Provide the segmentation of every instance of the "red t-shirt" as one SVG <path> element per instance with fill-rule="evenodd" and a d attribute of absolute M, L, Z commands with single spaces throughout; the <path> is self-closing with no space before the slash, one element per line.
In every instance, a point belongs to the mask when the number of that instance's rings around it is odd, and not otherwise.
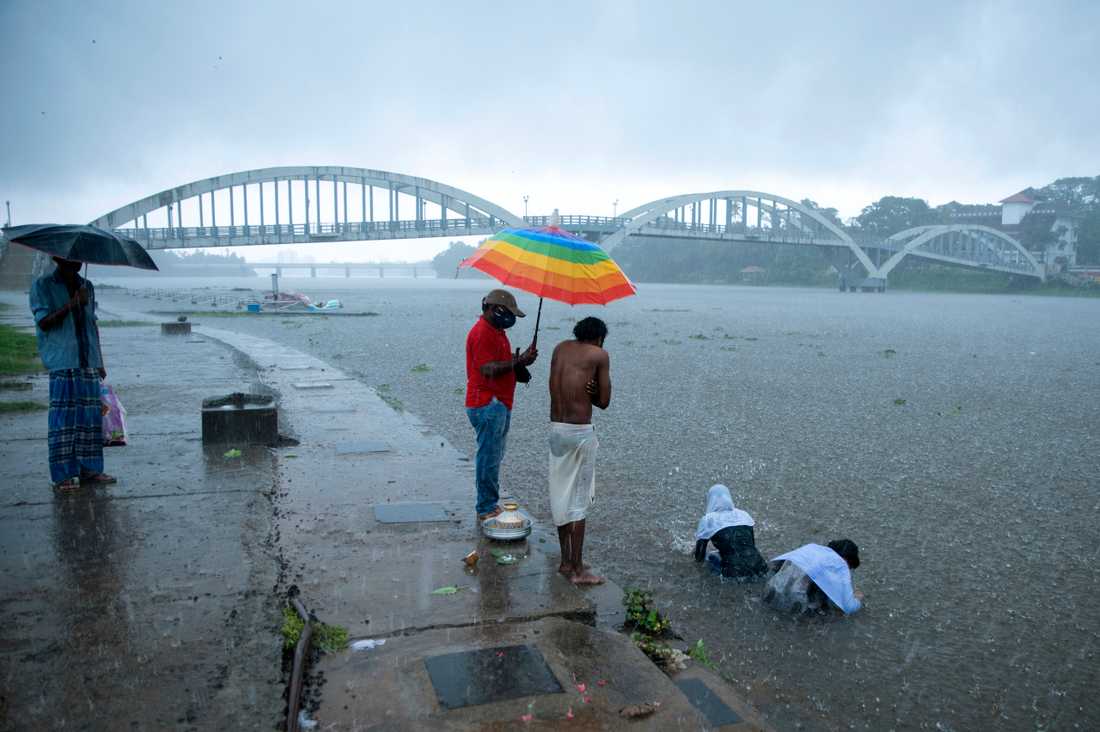
<path fill-rule="evenodd" d="M 468 334 L 466 344 L 466 358 L 467 386 L 465 407 L 478 408 L 486 406 L 494 396 L 510 410 L 512 406 L 516 382 L 515 372 L 511 371 L 491 379 L 481 375 L 480 367 L 489 362 L 510 360 L 513 356 L 510 343 L 504 331 L 493 327 L 484 317 L 480 316 Z"/>

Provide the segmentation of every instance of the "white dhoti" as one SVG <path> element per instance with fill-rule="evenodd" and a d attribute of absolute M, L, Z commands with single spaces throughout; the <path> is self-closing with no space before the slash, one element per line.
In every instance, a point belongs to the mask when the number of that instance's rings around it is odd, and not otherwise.
<path fill-rule="evenodd" d="M 558 526 L 585 519 L 588 508 L 594 502 L 595 484 L 595 461 L 599 442 L 591 424 L 583 425 L 551 422 L 549 441 L 549 494 L 553 522 Z"/>

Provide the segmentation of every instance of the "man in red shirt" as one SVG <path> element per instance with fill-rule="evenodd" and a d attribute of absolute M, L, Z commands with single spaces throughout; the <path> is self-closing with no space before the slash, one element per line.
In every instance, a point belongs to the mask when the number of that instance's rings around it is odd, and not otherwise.
<path fill-rule="evenodd" d="M 513 353 L 505 331 L 515 323 L 517 317 L 525 317 L 512 294 L 503 289 L 494 289 L 483 298 L 481 316 L 468 333 L 466 344 L 467 387 L 465 404 L 468 416 L 477 436 L 476 479 L 477 493 L 476 512 L 480 521 L 499 515 L 499 470 L 505 449 L 517 376 L 524 382 L 531 380 L 526 367 L 535 361 L 538 354 L 533 344 L 522 353 Z"/>

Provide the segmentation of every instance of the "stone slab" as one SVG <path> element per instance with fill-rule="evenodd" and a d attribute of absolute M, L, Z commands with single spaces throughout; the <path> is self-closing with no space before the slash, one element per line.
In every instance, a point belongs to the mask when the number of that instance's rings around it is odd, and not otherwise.
<path fill-rule="evenodd" d="M 313 390 L 332 389 L 333 385 L 328 382 L 298 382 L 291 385 L 296 389 L 303 390 Z"/>
<path fill-rule="evenodd" d="M 767 730 L 771 729 L 762 720 L 760 714 L 723 679 L 716 672 L 693 662 L 687 669 L 679 672 L 674 676 L 673 680 L 677 687 L 696 708 L 707 722 L 710 728 L 724 732 L 748 732 L 752 730 Z"/>
<path fill-rule="evenodd" d="M 313 716 L 323 729 L 366 729 L 378 725 L 387 729 L 523 729 L 522 715 L 532 714 L 531 725 L 576 730 L 614 729 L 661 730 L 700 730 L 709 725 L 663 672 L 651 663 L 625 636 L 557 618 L 546 618 L 539 621 L 430 629 L 411 635 L 389 638 L 384 646 L 367 651 L 350 651 L 322 657 L 317 667 L 327 680 L 319 709 Z M 494 649 L 494 653 L 520 644 L 536 649 L 564 693 L 540 693 L 498 698 L 479 705 L 449 708 L 441 704 L 425 661 L 429 658 L 471 650 Z M 651 701 L 662 702 L 658 711 L 649 717 L 627 721 L 618 714 L 621 707 Z M 586 684 L 584 696 L 574 685 Z"/>
<path fill-rule="evenodd" d="M 392 504 L 378 504 L 374 506 L 375 517 L 379 522 L 388 524 L 405 523 L 434 522 L 448 521 L 450 518 L 441 503 L 394 503 Z"/>
<path fill-rule="evenodd" d="M 385 442 L 374 440 L 367 440 L 363 441 L 356 441 L 337 443 L 335 449 L 337 455 L 350 455 L 389 452 L 390 448 Z"/>
<path fill-rule="evenodd" d="M 562 694 L 564 690 L 535 646 L 520 645 L 483 648 L 427 657 L 424 664 L 441 707 L 447 710 L 498 702 L 523 697 L 548 694 Z"/>
<path fill-rule="evenodd" d="M 689 701 L 707 720 L 710 724 L 716 727 L 739 723 L 743 720 L 737 713 L 723 702 L 721 698 L 716 695 L 705 682 L 698 678 L 682 678 L 675 681 L 677 687 L 682 691 Z"/>

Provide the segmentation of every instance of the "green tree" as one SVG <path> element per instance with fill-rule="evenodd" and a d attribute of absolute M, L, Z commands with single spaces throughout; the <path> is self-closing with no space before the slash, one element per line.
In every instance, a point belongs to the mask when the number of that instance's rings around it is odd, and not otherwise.
<path fill-rule="evenodd" d="M 832 207 L 826 208 L 822 208 L 814 201 L 807 198 L 800 201 L 802 205 L 822 215 L 832 223 L 838 226 L 843 226 L 838 214 L 838 210 Z"/>
<path fill-rule="evenodd" d="M 932 209 L 924 199 L 890 196 L 886 196 L 864 208 L 855 221 L 861 232 L 884 238 L 911 227 L 943 223 L 941 215 Z"/>
<path fill-rule="evenodd" d="M 1085 214 L 1079 223 L 1077 235 L 1077 263 L 1092 265 L 1100 264 L 1100 205 Z"/>
<path fill-rule="evenodd" d="M 437 277 L 444 278 L 487 278 L 485 274 L 471 268 L 459 268 L 460 263 L 476 251 L 476 247 L 460 242 L 451 241 L 447 249 L 434 256 L 432 263 L 433 268 L 436 272 Z"/>

